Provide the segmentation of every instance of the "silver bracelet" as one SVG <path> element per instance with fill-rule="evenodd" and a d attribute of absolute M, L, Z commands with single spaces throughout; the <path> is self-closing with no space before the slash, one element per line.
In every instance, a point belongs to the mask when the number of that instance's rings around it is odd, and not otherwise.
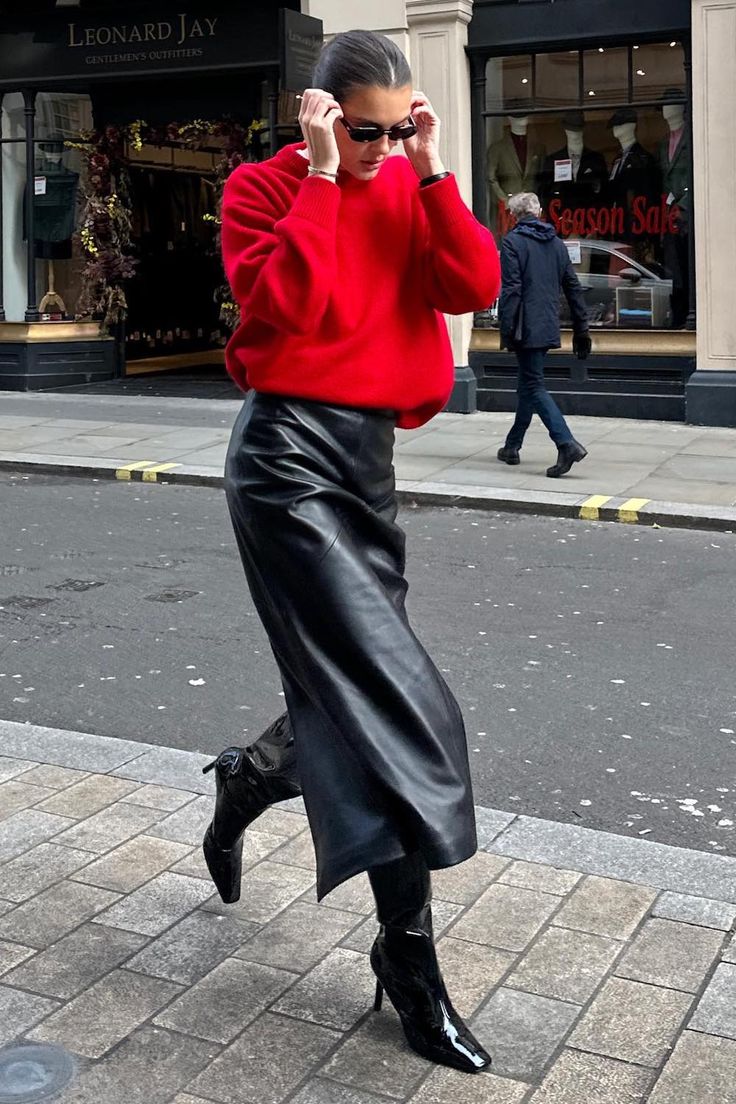
<path fill-rule="evenodd" d="M 321 176 L 329 179 L 336 183 L 337 183 L 337 172 L 334 173 L 311 166 L 308 167 L 308 176 Z"/>

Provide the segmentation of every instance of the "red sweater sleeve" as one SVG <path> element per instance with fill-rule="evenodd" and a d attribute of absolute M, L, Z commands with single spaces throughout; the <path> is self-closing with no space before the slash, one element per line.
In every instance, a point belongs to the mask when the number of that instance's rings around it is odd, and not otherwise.
<path fill-rule="evenodd" d="M 279 330 L 292 334 L 312 333 L 324 314 L 334 283 L 336 268 L 336 229 L 340 198 L 339 187 L 327 180 L 314 177 L 304 179 L 290 208 L 284 209 L 284 196 L 256 171 L 244 167 L 232 174 L 225 187 L 222 211 L 222 247 L 225 270 L 235 299 L 246 317 L 255 317 Z"/>
<path fill-rule="evenodd" d="M 451 175 L 434 184 L 418 189 L 419 218 L 424 222 L 424 282 L 427 299 L 435 309 L 447 314 L 463 314 L 489 307 L 498 296 L 500 285 L 500 262 L 497 248 L 491 234 L 475 217 L 462 200 L 455 177 Z"/>

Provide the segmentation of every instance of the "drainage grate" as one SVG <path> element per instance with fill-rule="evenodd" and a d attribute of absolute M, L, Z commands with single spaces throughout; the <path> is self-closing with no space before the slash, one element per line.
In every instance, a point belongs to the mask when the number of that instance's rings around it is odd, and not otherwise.
<path fill-rule="evenodd" d="M 0 1049 L 0 1104 L 31 1104 L 36 1101 L 43 1101 L 54 1095 L 72 1079 L 75 1071 L 75 1062 L 63 1048 L 45 1044 L 22 1044 Z"/>

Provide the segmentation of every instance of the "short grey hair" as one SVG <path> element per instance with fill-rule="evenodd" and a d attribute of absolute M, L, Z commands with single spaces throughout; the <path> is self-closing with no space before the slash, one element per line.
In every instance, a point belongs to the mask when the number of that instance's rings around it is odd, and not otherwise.
<path fill-rule="evenodd" d="M 541 204 L 539 198 L 535 193 L 527 192 L 523 192 L 512 196 L 508 204 L 510 212 L 517 220 L 526 217 L 538 217 L 541 212 Z"/>

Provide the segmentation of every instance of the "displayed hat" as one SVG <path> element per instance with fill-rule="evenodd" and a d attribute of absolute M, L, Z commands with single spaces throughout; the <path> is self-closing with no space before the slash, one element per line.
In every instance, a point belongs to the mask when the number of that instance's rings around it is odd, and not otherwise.
<path fill-rule="evenodd" d="M 638 119 L 637 112 L 631 108 L 622 108 L 615 112 L 608 121 L 607 125 L 609 129 L 625 124 L 632 123 L 637 123 Z"/>
<path fill-rule="evenodd" d="M 570 111 L 563 116 L 562 122 L 564 130 L 583 130 L 585 123 L 583 111 Z"/>

